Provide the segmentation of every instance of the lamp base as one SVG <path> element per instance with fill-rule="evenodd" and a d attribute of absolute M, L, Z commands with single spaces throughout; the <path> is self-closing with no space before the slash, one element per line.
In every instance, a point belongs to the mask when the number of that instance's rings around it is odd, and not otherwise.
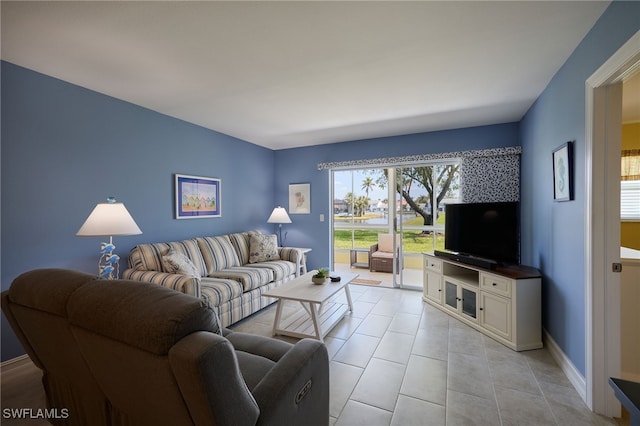
<path fill-rule="evenodd" d="M 103 279 L 113 280 L 119 278 L 119 256 L 114 253 L 115 246 L 112 242 L 112 237 L 110 237 L 110 241 L 101 243 L 101 257 L 99 258 L 98 265 L 99 277 Z"/>

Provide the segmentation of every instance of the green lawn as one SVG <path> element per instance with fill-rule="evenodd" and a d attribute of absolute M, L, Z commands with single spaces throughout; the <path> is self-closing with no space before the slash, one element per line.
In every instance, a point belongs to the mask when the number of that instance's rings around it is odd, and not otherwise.
<path fill-rule="evenodd" d="M 403 245 L 405 253 L 419 253 L 434 250 L 433 235 L 423 234 L 419 231 L 405 230 L 403 234 Z M 353 230 L 354 248 L 368 248 L 377 242 L 377 236 L 380 231 L 376 230 Z M 351 238 L 352 230 L 334 230 L 334 249 L 352 249 Z M 421 226 L 423 222 L 422 217 L 417 217 L 404 222 L 404 226 Z M 437 235 L 435 249 L 444 249 L 444 237 L 441 233 Z M 444 224 L 444 216 L 442 213 L 437 220 L 437 224 Z"/>

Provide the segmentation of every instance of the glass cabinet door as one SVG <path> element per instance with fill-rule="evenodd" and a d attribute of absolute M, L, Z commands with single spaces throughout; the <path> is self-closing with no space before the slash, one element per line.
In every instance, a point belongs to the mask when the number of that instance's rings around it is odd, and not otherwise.
<path fill-rule="evenodd" d="M 458 305 L 457 302 L 458 301 L 457 296 L 457 290 L 458 286 L 455 284 L 445 280 L 445 304 L 454 309 L 457 310 Z"/>
<path fill-rule="evenodd" d="M 467 315 L 475 319 L 477 318 L 477 292 L 463 287 L 462 290 L 462 312 Z"/>

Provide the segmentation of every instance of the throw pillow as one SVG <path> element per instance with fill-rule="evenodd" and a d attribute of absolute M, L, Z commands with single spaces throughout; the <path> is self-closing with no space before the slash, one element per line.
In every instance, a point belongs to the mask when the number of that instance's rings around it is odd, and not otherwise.
<path fill-rule="evenodd" d="M 280 260 L 278 252 L 277 239 L 277 235 L 257 234 L 250 235 L 250 252 L 249 263 L 255 263 L 267 261 Z"/>
<path fill-rule="evenodd" d="M 181 274 L 196 277 L 201 277 L 197 269 L 193 262 L 184 254 L 176 251 L 172 249 L 166 254 L 162 258 L 164 267 L 167 272 Z"/>

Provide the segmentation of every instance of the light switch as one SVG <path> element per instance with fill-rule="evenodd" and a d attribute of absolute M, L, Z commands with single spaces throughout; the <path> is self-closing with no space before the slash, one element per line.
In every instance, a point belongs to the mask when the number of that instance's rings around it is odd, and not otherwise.
<path fill-rule="evenodd" d="M 320 214 L 320 222 L 324 222 L 325 218 L 324 219 L 324 214 Z"/>

